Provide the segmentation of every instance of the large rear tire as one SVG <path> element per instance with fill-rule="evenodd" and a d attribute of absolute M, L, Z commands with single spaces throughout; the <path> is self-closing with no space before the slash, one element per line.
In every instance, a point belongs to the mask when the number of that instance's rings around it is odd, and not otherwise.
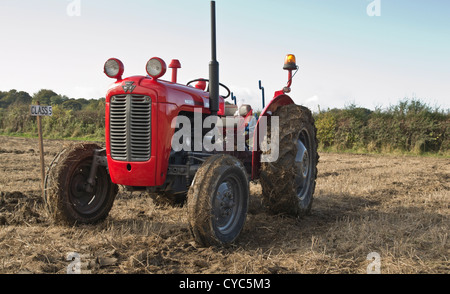
<path fill-rule="evenodd" d="M 74 144 L 64 149 L 56 155 L 47 171 L 45 183 L 45 202 L 48 210 L 51 216 L 56 223 L 75 224 L 89 224 L 98 222 L 106 218 L 111 209 L 116 195 L 118 191 L 118 186 L 112 183 L 106 167 L 98 165 L 92 192 L 87 192 L 86 188 L 89 175 L 95 150 L 102 148 L 95 144 Z"/>
<path fill-rule="evenodd" d="M 232 243 L 239 235 L 245 223 L 248 208 L 249 188 L 248 176 L 242 163 L 235 157 L 228 155 L 214 155 L 207 159 L 199 169 L 196 174 L 188 193 L 187 201 L 189 218 L 189 226 L 196 242 L 202 246 L 225 245 Z"/>
<path fill-rule="evenodd" d="M 275 214 L 288 214 L 298 217 L 302 217 L 310 213 L 312 205 L 316 182 L 317 174 L 317 165 L 319 157 L 317 149 L 316 129 L 311 111 L 305 107 L 292 104 L 280 107 L 274 112 L 273 116 L 279 116 L 279 138 L 278 142 L 279 156 L 277 160 L 273 162 L 262 162 L 260 175 L 263 194 L 263 204 L 271 212 Z M 271 128 L 268 126 L 268 136 L 270 137 Z"/>

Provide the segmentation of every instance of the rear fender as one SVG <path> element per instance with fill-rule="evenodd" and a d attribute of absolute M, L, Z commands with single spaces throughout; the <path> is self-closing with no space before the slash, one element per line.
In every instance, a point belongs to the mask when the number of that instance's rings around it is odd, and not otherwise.
<path fill-rule="evenodd" d="M 252 161 L 252 180 L 258 179 L 260 174 L 261 160 L 261 152 L 259 144 L 259 124 L 262 117 L 265 116 L 270 117 L 279 107 L 292 104 L 295 104 L 291 97 L 285 94 L 281 94 L 272 99 L 271 101 L 265 108 L 262 112 L 258 120 L 255 130 L 253 142 Z"/>

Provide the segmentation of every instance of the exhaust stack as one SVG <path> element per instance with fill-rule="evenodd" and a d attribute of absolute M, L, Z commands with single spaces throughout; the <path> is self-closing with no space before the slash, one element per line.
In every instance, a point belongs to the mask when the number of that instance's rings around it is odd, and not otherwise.
<path fill-rule="evenodd" d="M 216 47 L 216 20 L 215 1 L 211 1 L 211 61 L 209 64 L 209 80 L 210 106 L 210 110 L 212 115 L 216 115 L 219 110 L 219 63 L 217 62 Z"/>

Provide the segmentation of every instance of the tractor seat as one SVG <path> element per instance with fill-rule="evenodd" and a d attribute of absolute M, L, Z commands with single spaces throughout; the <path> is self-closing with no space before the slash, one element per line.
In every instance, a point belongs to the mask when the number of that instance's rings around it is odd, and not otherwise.
<path fill-rule="evenodd" d="M 223 116 L 234 116 L 236 112 L 238 109 L 239 108 L 235 105 L 225 105 L 225 115 Z"/>
<path fill-rule="evenodd" d="M 252 110 L 251 106 L 246 104 L 243 104 L 239 109 L 239 115 L 243 117 L 246 117 Z"/>
<path fill-rule="evenodd" d="M 235 117 L 239 116 L 245 119 L 247 115 L 252 113 L 252 109 L 250 105 L 243 104 L 239 109 L 234 105 L 226 105 L 225 110 L 225 116 L 222 117 L 222 126 L 226 128 L 238 128 L 237 121 L 236 121 L 232 119 L 225 119 L 228 117 Z M 250 118 L 246 118 L 248 119 L 241 122 L 247 124 L 250 120 Z"/>
<path fill-rule="evenodd" d="M 225 105 L 225 112 L 223 117 L 221 118 L 222 122 L 222 126 L 226 128 L 233 128 L 234 126 L 233 120 L 231 118 L 234 117 L 234 116 L 238 109 L 236 105 Z M 227 117 L 230 117 L 230 119 L 227 120 Z"/>

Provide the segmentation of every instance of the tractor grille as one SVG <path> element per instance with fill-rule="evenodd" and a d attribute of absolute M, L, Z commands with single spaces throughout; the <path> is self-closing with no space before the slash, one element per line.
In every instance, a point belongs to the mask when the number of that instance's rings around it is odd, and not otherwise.
<path fill-rule="evenodd" d="M 111 155 L 113 159 L 121 161 L 137 162 L 148 161 L 151 155 L 151 98 L 148 96 L 127 94 L 129 95 L 118 95 L 111 97 L 110 108 L 110 143 Z"/>

